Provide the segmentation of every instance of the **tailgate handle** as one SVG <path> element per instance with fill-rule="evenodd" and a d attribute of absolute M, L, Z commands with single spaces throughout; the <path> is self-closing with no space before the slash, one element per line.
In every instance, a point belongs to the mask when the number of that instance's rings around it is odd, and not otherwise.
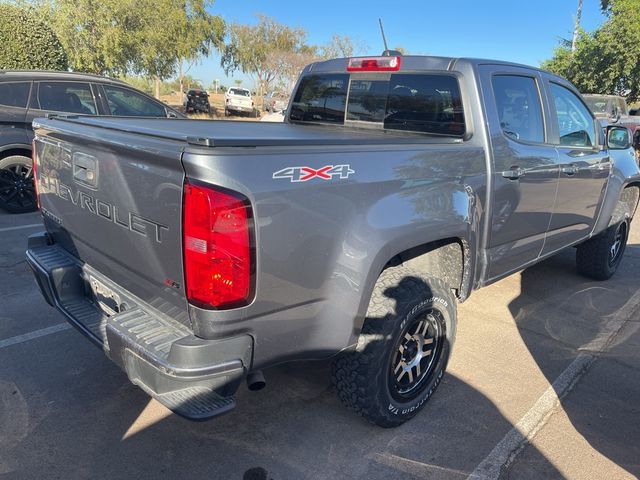
<path fill-rule="evenodd" d="M 74 153 L 72 158 L 73 172 L 73 179 L 78 183 L 95 188 L 97 185 L 98 170 L 97 169 L 97 161 L 95 157 L 82 153 Z"/>

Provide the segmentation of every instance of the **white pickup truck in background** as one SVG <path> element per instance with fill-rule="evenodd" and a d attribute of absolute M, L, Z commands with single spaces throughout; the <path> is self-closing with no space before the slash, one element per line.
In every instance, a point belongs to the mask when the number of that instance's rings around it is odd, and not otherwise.
<path fill-rule="evenodd" d="M 229 116 L 232 113 L 240 114 L 247 113 L 258 116 L 254 108 L 254 102 L 251 96 L 251 92 L 247 89 L 234 87 L 235 88 L 229 88 L 225 95 L 225 116 Z"/>

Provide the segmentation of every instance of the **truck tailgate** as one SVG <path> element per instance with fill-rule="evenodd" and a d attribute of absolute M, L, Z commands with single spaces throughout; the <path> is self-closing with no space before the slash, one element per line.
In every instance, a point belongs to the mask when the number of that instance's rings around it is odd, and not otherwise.
<path fill-rule="evenodd" d="M 253 103 L 252 102 L 252 98 L 239 95 L 231 95 L 233 96 L 229 96 L 230 104 L 234 106 L 252 107 Z"/>
<path fill-rule="evenodd" d="M 189 324 L 183 281 L 181 226 L 181 209 L 184 174 L 181 163 L 181 145 L 177 142 L 162 142 L 152 137 L 138 137 L 135 148 L 115 138 L 115 132 L 79 124 L 70 125 L 61 121 L 47 120 L 52 126 L 36 125 L 36 167 L 41 208 L 47 230 L 55 242 L 83 263 L 88 265 L 153 307 L 184 324 Z M 99 284 L 87 279 L 92 287 L 101 288 Z"/>

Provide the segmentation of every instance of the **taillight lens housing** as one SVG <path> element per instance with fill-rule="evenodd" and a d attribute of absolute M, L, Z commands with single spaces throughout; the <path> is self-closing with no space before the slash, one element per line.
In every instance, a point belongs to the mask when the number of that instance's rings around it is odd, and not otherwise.
<path fill-rule="evenodd" d="M 40 209 L 40 198 L 38 182 L 37 169 L 37 160 L 36 143 L 35 138 L 32 142 L 32 178 L 34 185 L 34 192 L 35 192 L 37 208 Z"/>
<path fill-rule="evenodd" d="M 253 293 L 254 269 L 254 255 L 252 246 L 253 222 L 251 209 L 248 200 L 238 194 L 200 184 L 186 183 L 184 191 L 183 239 L 185 282 L 188 301 L 198 307 L 210 309 L 219 309 L 234 308 L 248 304 Z"/>

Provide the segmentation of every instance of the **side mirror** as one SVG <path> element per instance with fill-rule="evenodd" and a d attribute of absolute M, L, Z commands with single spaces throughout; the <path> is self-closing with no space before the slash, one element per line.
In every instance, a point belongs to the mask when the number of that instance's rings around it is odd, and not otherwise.
<path fill-rule="evenodd" d="M 610 126 L 606 128 L 607 148 L 613 150 L 622 150 L 627 149 L 631 147 L 631 135 L 629 129 L 625 127 L 617 126 Z"/>

